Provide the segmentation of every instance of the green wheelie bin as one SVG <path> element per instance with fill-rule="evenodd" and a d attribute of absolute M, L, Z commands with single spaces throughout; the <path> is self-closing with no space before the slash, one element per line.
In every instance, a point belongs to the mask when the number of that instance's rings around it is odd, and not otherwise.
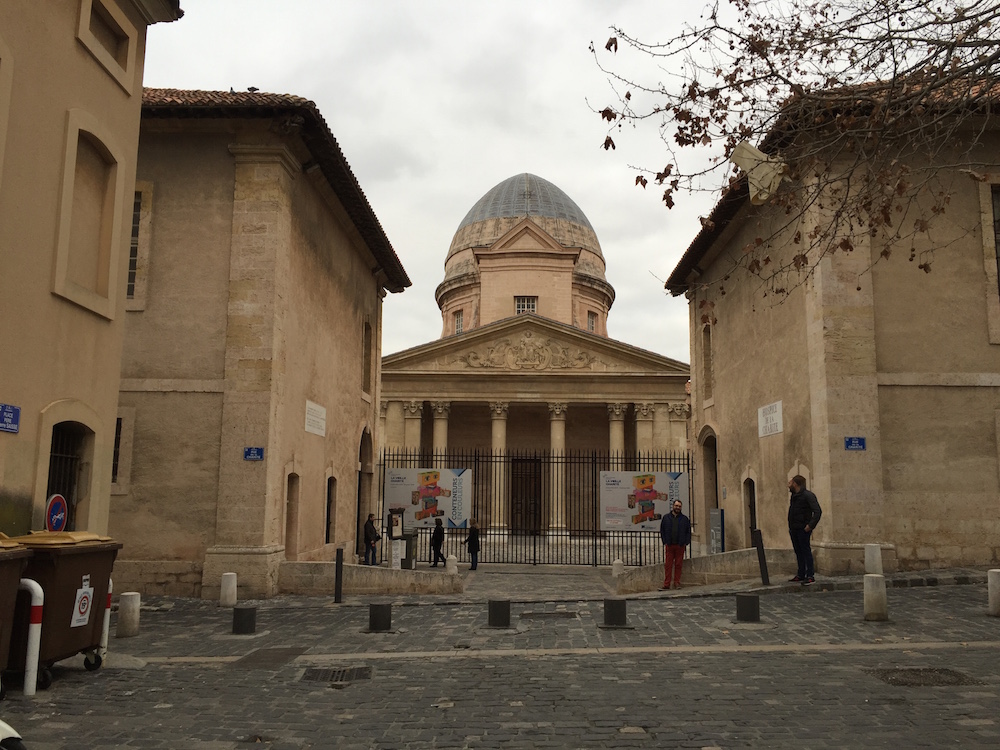
<path fill-rule="evenodd" d="M 56 662 L 80 653 L 86 653 L 85 668 L 96 671 L 101 665 L 100 645 L 113 563 L 123 545 L 108 538 L 84 531 L 68 532 L 37 532 L 12 539 L 29 549 L 32 554 L 22 575 L 39 583 L 44 594 L 38 675 L 38 687 L 45 689 L 51 684 L 51 666 Z M 27 635 L 30 611 L 30 598 L 23 590 L 17 598 L 10 652 L 11 667 L 24 669 L 27 647 Z"/>

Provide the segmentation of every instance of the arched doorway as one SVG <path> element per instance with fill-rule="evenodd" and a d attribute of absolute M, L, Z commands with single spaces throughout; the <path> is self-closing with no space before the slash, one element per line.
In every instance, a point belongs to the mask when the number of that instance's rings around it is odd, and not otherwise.
<path fill-rule="evenodd" d="M 373 481 L 373 447 L 370 429 L 366 427 L 362 434 L 359 449 L 359 467 L 357 479 L 357 494 L 356 503 L 357 507 L 356 520 L 356 555 L 364 554 L 363 542 L 364 536 L 363 527 L 369 513 L 376 512 L 372 491 Z"/>
<path fill-rule="evenodd" d="M 68 531 L 76 530 L 78 519 L 83 518 L 86 522 L 86 514 L 81 506 L 85 500 L 86 490 L 89 483 L 83 475 L 88 467 L 86 458 L 92 449 L 93 432 L 85 425 L 75 421 L 64 421 L 53 425 L 50 448 L 46 498 L 50 498 L 55 494 L 60 494 L 65 498 L 67 507 L 67 516 L 64 529 Z"/>

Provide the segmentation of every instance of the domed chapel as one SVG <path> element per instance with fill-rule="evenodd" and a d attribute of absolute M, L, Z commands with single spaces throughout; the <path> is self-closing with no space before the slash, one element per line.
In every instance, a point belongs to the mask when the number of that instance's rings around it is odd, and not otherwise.
<path fill-rule="evenodd" d="M 606 262 L 597 234 L 581 208 L 559 186 L 527 172 L 503 180 L 477 200 L 459 224 L 445 258 L 444 277 L 434 294 L 442 315 L 441 338 L 382 358 L 381 444 L 389 452 L 419 453 L 424 463 L 446 466 L 472 451 L 505 458 L 508 479 L 499 490 L 494 482 L 490 507 L 477 509 L 481 526 L 504 529 L 527 525 L 533 530 L 566 528 L 572 516 L 571 499 L 548 498 L 549 473 L 534 457 L 588 452 L 605 456 L 686 450 L 689 365 L 609 338 L 606 326 L 616 293 L 605 277 Z"/>

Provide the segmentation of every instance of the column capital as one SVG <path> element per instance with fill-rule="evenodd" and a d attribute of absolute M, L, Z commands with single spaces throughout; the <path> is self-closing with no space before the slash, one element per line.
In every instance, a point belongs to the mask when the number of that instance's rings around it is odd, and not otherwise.
<path fill-rule="evenodd" d="M 403 402 L 404 416 L 406 418 L 419 418 L 422 414 L 423 402 L 414 400 Z"/>
<path fill-rule="evenodd" d="M 448 418 L 450 411 L 450 401 L 432 401 L 430 404 L 434 418 Z"/>
<path fill-rule="evenodd" d="M 636 421 L 648 421 L 653 419 L 656 409 L 655 404 L 647 402 L 635 403 Z"/>
<path fill-rule="evenodd" d="M 686 420 L 690 415 L 690 405 L 686 403 L 672 403 L 668 405 L 669 416 L 672 421 L 679 421 Z"/>
<path fill-rule="evenodd" d="M 553 403 L 548 403 L 548 408 L 550 416 L 550 420 L 565 420 L 568 406 L 566 402 L 557 402 Z"/>
<path fill-rule="evenodd" d="M 628 403 L 610 403 L 606 405 L 610 422 L 611 421 L 624 421 L 628 407 Z"/>
<path fill-rule="evenodd" d="M 501 401 L 491 401 L 489 403 L 490 415 L 493 420 L 504 419 L 504 420 L 508 418 L 509 406 L 509 402 Z"/>

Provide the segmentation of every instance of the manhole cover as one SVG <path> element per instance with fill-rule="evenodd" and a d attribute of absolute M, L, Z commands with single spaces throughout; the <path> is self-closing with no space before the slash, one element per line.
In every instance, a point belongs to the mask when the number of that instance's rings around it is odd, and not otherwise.
<path fill-rule="evenodd" d="M 573 611 L 542 611 L 538 612 L 524 612 L 520 615 L 522 619 L 570 619 L 578 617 L 578 613 Z"/>
<path fill-rule="evenodd" d="M 323 682 L 340 683 L 371 679 L 372 673 L 372 668 L 367 666 L 339 668 L 306 668 L 300 681 Z"/>
<path fill-rule="evenodd" d="M 274 669 L 282 667 L 295 658 L 303 654 L 307 649 L 303 647 L 285 647 L 281 648 L 263 648 L 252 652 L 232 663 L 233 668 L 252 669 Z"/>
<path fill-rule="evenodd" d="M 870 669 L 869 673 L 890 685 L 912 687 L 942 687 L 975 685 L 982 684 L 981 682 L 955 670 L 940 668 L 890 668 L 888 669 Z"/>

